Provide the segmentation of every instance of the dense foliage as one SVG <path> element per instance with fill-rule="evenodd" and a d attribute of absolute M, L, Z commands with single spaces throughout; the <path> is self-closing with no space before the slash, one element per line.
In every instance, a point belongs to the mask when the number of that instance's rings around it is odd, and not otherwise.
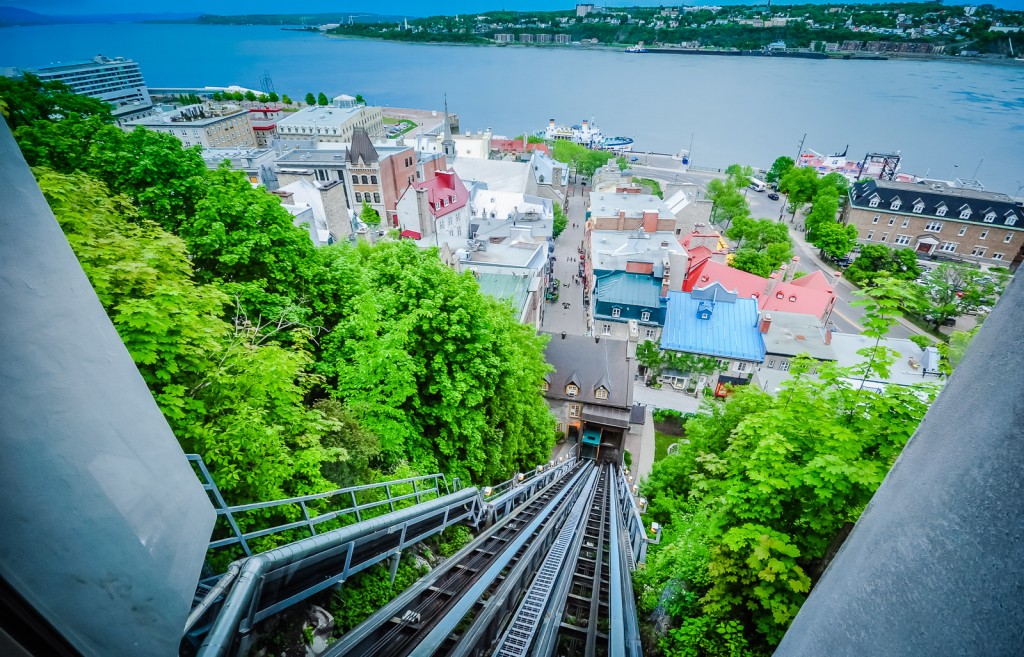
<path fill-rule="evenodd" d="M 780 394 L 770 395 L 753 386 L 740 387 L 724 403 L 708 402 L 707 413 L 691 417 L 686 424 L 686 440 L 677 453 L 658 461 L 640 489 L 649 501 L 650 517 L 665 527 L 662 544 L 649 556 L 646 567 L 635 574 L 642 614 L 660 606 L 669 616 L 673 625 L 659 645 L 666 656 L 763 655 L 776 645 L 810 590 L 924 414 L 928 402 L 906 388 L 890 385 L 883 394 L 856 390 L 841 379 L 852 374 L 818 363 L 817 381 L 808 374 L 813 362 L 799 359 L 793 365 L 794 378 L 782 384 Z"/>
<path fill-rule="evenodd" d="M 105 105 L 69 94 L 61 85 L 0 77 L 0 100 L 26 108 L 13 119 L 16 137 L 86 273 L 184 449 L 202 454 L 230 503 L 240 503 L 299 495 L 368 481 L 399 467 L 414 472 L 443 471 L 486 484 L 548 458 L 553 422 L 539 389 L 546 371 L 542 338 L 517 322 L 508 307 L 481 294 L 474 278 L 444 267 L 434 251 L 421 251 L 409 242 L 315 248 L 275 196 L 251 186 L 243 174 L 223 168 L 208 171 L 197 148 L 186 149 L 172 136 L 143 130 L 125 132 L 112 125 Z"/>

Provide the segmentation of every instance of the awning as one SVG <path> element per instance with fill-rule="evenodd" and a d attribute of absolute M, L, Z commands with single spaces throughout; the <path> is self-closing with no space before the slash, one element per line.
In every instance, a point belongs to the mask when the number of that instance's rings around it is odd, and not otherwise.
<path fill-rule="evenodd" d="M 601 435 L 600 430 L 592 429 L 585 430 L 581 441 L 585 444 L 596 446 L 600 445 L 600 437 Z"/>
<path fill-rule="evenodd" d="M 410 238 L 416 240 L 421 239 L 421 233 L 416 231 L 408 230 L 403 230 L 400 235 L 401 238 Z"/>
<path fill-rule="evenodd" d="M 619 428 L 628 429 L 630 425 L 630 411 L 626 409 L 621 409 L 585 404 L 582 410 L 582 419 L 588 422 L 592 422 Z"/>

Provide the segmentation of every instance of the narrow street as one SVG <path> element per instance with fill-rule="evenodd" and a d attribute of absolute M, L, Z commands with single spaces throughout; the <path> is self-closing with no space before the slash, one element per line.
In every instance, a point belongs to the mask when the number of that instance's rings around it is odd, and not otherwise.
<path fill-rule="evenodd" d="M 583 303 L 583 285 L 579 276 L 580 264 L 579 250 L 584 241 L 585 204 L 589 194 L 583 195 L 581 185 L 569 187 L 568 222 L 566 229 L 555 241 L 553 278 L 559 279 L 559 298 L 553 302 L 545 302 L 542 324 L 542 331 L 558 334 L 563 331 L 571 335 L 586 335 L 588 331 L 585 309 Z"/>

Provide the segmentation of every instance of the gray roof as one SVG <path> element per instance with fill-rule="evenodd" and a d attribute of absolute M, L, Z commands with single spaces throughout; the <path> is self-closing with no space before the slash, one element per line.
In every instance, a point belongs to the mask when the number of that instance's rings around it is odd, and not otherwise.
<path fill-rule="evenodd" d="M 790 357 L 800 354 L 806 354 L 819 360 L 834 360 L 835 354 L 831 346 L 824 344 L 824 330 L 816 317 L 809 315 L 777 311 L 762 314 L 762 320 L 768 316 L 772 317 L 768 333 L 762 335 L 766 350 L 766 358 L 772 355 Z"/>
<path fill-rule="evenodd" d="M 628 358 L 627 341 L 602 338 L 597 342 L 591 337 L 568 335 L 563 339 L 560 334 L 550 334 L 550 341 L 546 348 L 546 359 L 556 370 L 546 375 L 550 390 L 544 395 L 551 399 L 576 401 L 597 406 L 607 406 L 629 409 L 632 404 L 632 363 Z M 572 380 L 580 389 L 578 398 L 565 395 L 565 387 Z M 608 399 L 599 399 L 594 395 L 597 388 L 603 385 L 608 391 Z"/>
<path fill-rule="evenodd" d="M 354 127 L 351 139 L 351 144 L 348 150 L 347 158 L 350 163 L 357 164 L 361 158 L 363 163 L 368 164 L 379 162 L 379 155 L 371 141 L 368 133 L 364 127 Z"/>
<path fill-rule="evenodd" d="M 934 181 L 914 183 L 893 182 L 870 179 L 856 183 L 850 189 L 850 204 L 860 210 L 928 217 L 985 225 L 991 225 L 1024 230 L 1024 209 L 1015 203 L 1013 199 L 1004 194 L 950 186 L 944 183 Z M 961 212 L 971 210 L 968 219 L 961 218 Z M 945 208 L 945 215 L 939 215 L 940 208 Z M 899 205 L 894 209 L 893 202 L 899 200 Z M 878 202 L 873 208 L 871 203 L 875 198 Z M 921 212 L 914 212 L 915 206 L 920 207 Z"/>
<path fill-rule="evenodd" d="M 617 216 L 624 211 L 627 217 L 637 218 L 641 217 L 645 211 L 657 211 L 660 218 L 669 219 L 675 219 L 674 215 L 664 201 L 656 196 L 647 194 L 604 192 L 597 192 L 590 195 L 590 208 L 592 216 L 599 217 Z"/>

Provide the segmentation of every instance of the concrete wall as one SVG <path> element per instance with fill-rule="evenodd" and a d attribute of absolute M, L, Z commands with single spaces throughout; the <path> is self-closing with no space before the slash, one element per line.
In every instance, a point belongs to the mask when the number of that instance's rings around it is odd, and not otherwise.
<path fill-rule="evenodd" d="M 3 393 L 0 397 L 0 576 L 83 655 L 174 655 L 177 651 L 215 518 L 212 506 L 87 279 L 4 123 L 0 123 L 0 277 L 0 344 L 4 344 L 0 367 Z M 0 619 L 5 628 L 11 619 Z"/>
<path fill-rule="evenodd" d="M 1024 283 L 1015 279 L 977 334 L 968 351 L 858 521 L 857 525 L 807 600 L 775 653 L 776 657 L 924 655 L 1019 655 L 1024 644 L 1024 453 L 1024 379 L 1020 375 L 1024 362 Z"/>

